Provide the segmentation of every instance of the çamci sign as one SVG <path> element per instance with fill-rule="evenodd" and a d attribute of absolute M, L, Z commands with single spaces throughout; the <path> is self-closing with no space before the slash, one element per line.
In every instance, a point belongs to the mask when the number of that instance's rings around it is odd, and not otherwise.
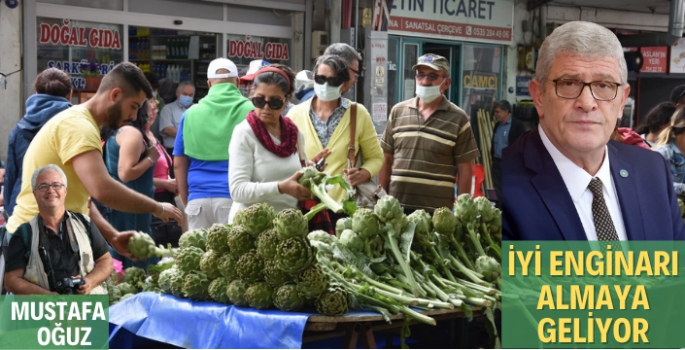
<path fill-rule="evenodd" d="M 249 35 L 243 40 L 231 40 L 230 39 L 228 57 L 234 57 L 255 59 L 276 60 L 289 60 L 289 52 L 287 43 L 269 42 L 265 44 L 261 41 L 251 41 L 251 37 Z"/>
<path fill-rule="evenodd" d="M 513 39 L 513 29 L 514 1 L 510 0 L 393 0 L 391 12 L 391 20 L 388 26 L 388 34 L 394 34 L 427 37 L 427 36 L 453 40 L 483 42 L 499 44 L 511 44 Z"/>
<path fill-rule="evenodd" d="M 88 28 L 80 26 L 70 26 L 70 20 L 64 18 L 63 25 L 56 24 L 40 23 L 39 40 L 39 44 L 46 44 L 70 46 L 74 46 L 99 48 L 122 49 L 120 35 L 118 30 L 95 28 Z"/>

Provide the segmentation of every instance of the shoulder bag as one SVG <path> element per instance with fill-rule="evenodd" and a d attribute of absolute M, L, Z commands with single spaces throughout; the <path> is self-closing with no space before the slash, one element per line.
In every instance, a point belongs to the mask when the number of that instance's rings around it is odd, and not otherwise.
<path fill-rule="evenodd" d="M 358 207 L 363 208 L 373 209 L 377 201 L 381 198 L 387 195 L 386 191 L 371 179 L 355 187 L 356 191 L 356 203 Z M 361 168 L 364 161 L 362 149 L 360 149 L 355 156 L 356 127 L 357 104 L 353 102 L 351 106 L 350 121 L 350 142 L 348 150 L 348 168 Z"/>

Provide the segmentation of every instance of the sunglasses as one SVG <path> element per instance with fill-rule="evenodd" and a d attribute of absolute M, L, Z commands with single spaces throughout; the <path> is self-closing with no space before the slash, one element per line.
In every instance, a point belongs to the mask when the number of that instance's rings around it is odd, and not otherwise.
<path fill-rule="evenodd" d="M 333 87 L 337 87 L 341 85 L 345 82 L 342 78 L 336 77 L 327 77 L 323 75 L 314 75 L 314 80 L 316 84 L 323 84 L 328 83 L 328 85 Z"/>
<path fill-rule="evenodd" d="M 264 97 L 252 97 L 251 100 L 253 104 L 256 108 L 260 108 L 260 109 L 265 107 L 265 105 L 268 105 L 270 109 L 275 110 L 281 109 L 284 105 L 284 101 L 279 99 L 272 99 L 267 101 Z"/>

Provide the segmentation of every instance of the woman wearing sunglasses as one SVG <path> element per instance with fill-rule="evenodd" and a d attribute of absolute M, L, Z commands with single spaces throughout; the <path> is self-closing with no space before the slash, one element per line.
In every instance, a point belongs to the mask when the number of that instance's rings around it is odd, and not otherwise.
<path fill-rule="evenodd" d="M 296 208 L 299 200 L 308 200 L 311 195 L 310 191 L 296 181 L 301 175 L 301 159 L 298 153 L 298 143 L 302 143 L 303 137 L 294 123 L 281 114 L 293 92 L 295 75 L 289 67 L 277 63 L 259 70 L 256 74 L 253 82 L 251 100 L 255 108 L 234 130 L 229 147 L 229 181 L 233 203 L 229 216 L 229 224 L 233 222 L 236 212 L 255 203 L 268 203 L 278 212 L 287 208 Z"/>
<path fill-rule="evenodd" d="M 346 173 L 350 184 L 356 186 L 369 180 L 378 173 L 383 163 L 384 158 L 371 117 L 363 105 L 357 103 L 357 112 L 355 130 L 355 154 L 361 151 L 364 159 L 362 168 L 347 168 L 347 158 L 350 139 L 351 101 L 341 97 L 341 92 L 354 83 L 351 79 L 347 64 L 340 56 L 320 56 L 315 63 L 314 72 L 314 86 L 315 96 L 311 99 L 293 107 L 288 114 L 305 136 L 305 144 L 306 154 L 312 158 L 322 150 L 330 150 L 330 155 L 326 159 L 328 172 L 332 175 Z M 337 186 L 328 193 L 337 201 L 341 201 L 346 194 L 342 188 Z M 333 224 L 343 215 L 334 215 L 330 212 Z"/>

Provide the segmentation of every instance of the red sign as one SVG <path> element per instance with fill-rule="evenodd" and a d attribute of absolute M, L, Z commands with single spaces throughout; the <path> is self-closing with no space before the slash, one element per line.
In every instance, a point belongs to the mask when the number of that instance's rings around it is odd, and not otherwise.
<path fill-rule="evenodd" d="M 230 40 L 228 56 L 233 57 L 256 59 L 275 60 L 289 60 L 289 51 L 287 43 L 268 42 L 265 44 L 261 41 L 251 41 L 250 36 L 246 36 L 246 40 Z"/>
<path fill-rule="evenodd" d="M 55 24 L 51 25 L 47 23 L 40 23 L 39 44 L 45 44 L 86 47 L 87 46 L 95 48 L 102 48 L 121 49 L 121 38 L 118 30 L 114 30 L 97 28 L 89 28 L 77 26 L 70 26 L 70 21 L 66 18 L 63 25 Z"/>
<path fill-rule="evenodd" d="M 511 40 L 512 32 L 512 28 L 506 28 L 469 24 L 422 19 L 393 16 L 388 25 L 388 30 L 401 31 L 455 37 L 473 38 L 495 40 Z"/>
<path fill-rule="evenodd" d="M 643 58 L 643 65 L 639 72 L 667 73 L 667 66 L 668 62 L 667 58 L 668 54 L 668 47 L 641 47 L 640 50 L 642 54 Z"/>

